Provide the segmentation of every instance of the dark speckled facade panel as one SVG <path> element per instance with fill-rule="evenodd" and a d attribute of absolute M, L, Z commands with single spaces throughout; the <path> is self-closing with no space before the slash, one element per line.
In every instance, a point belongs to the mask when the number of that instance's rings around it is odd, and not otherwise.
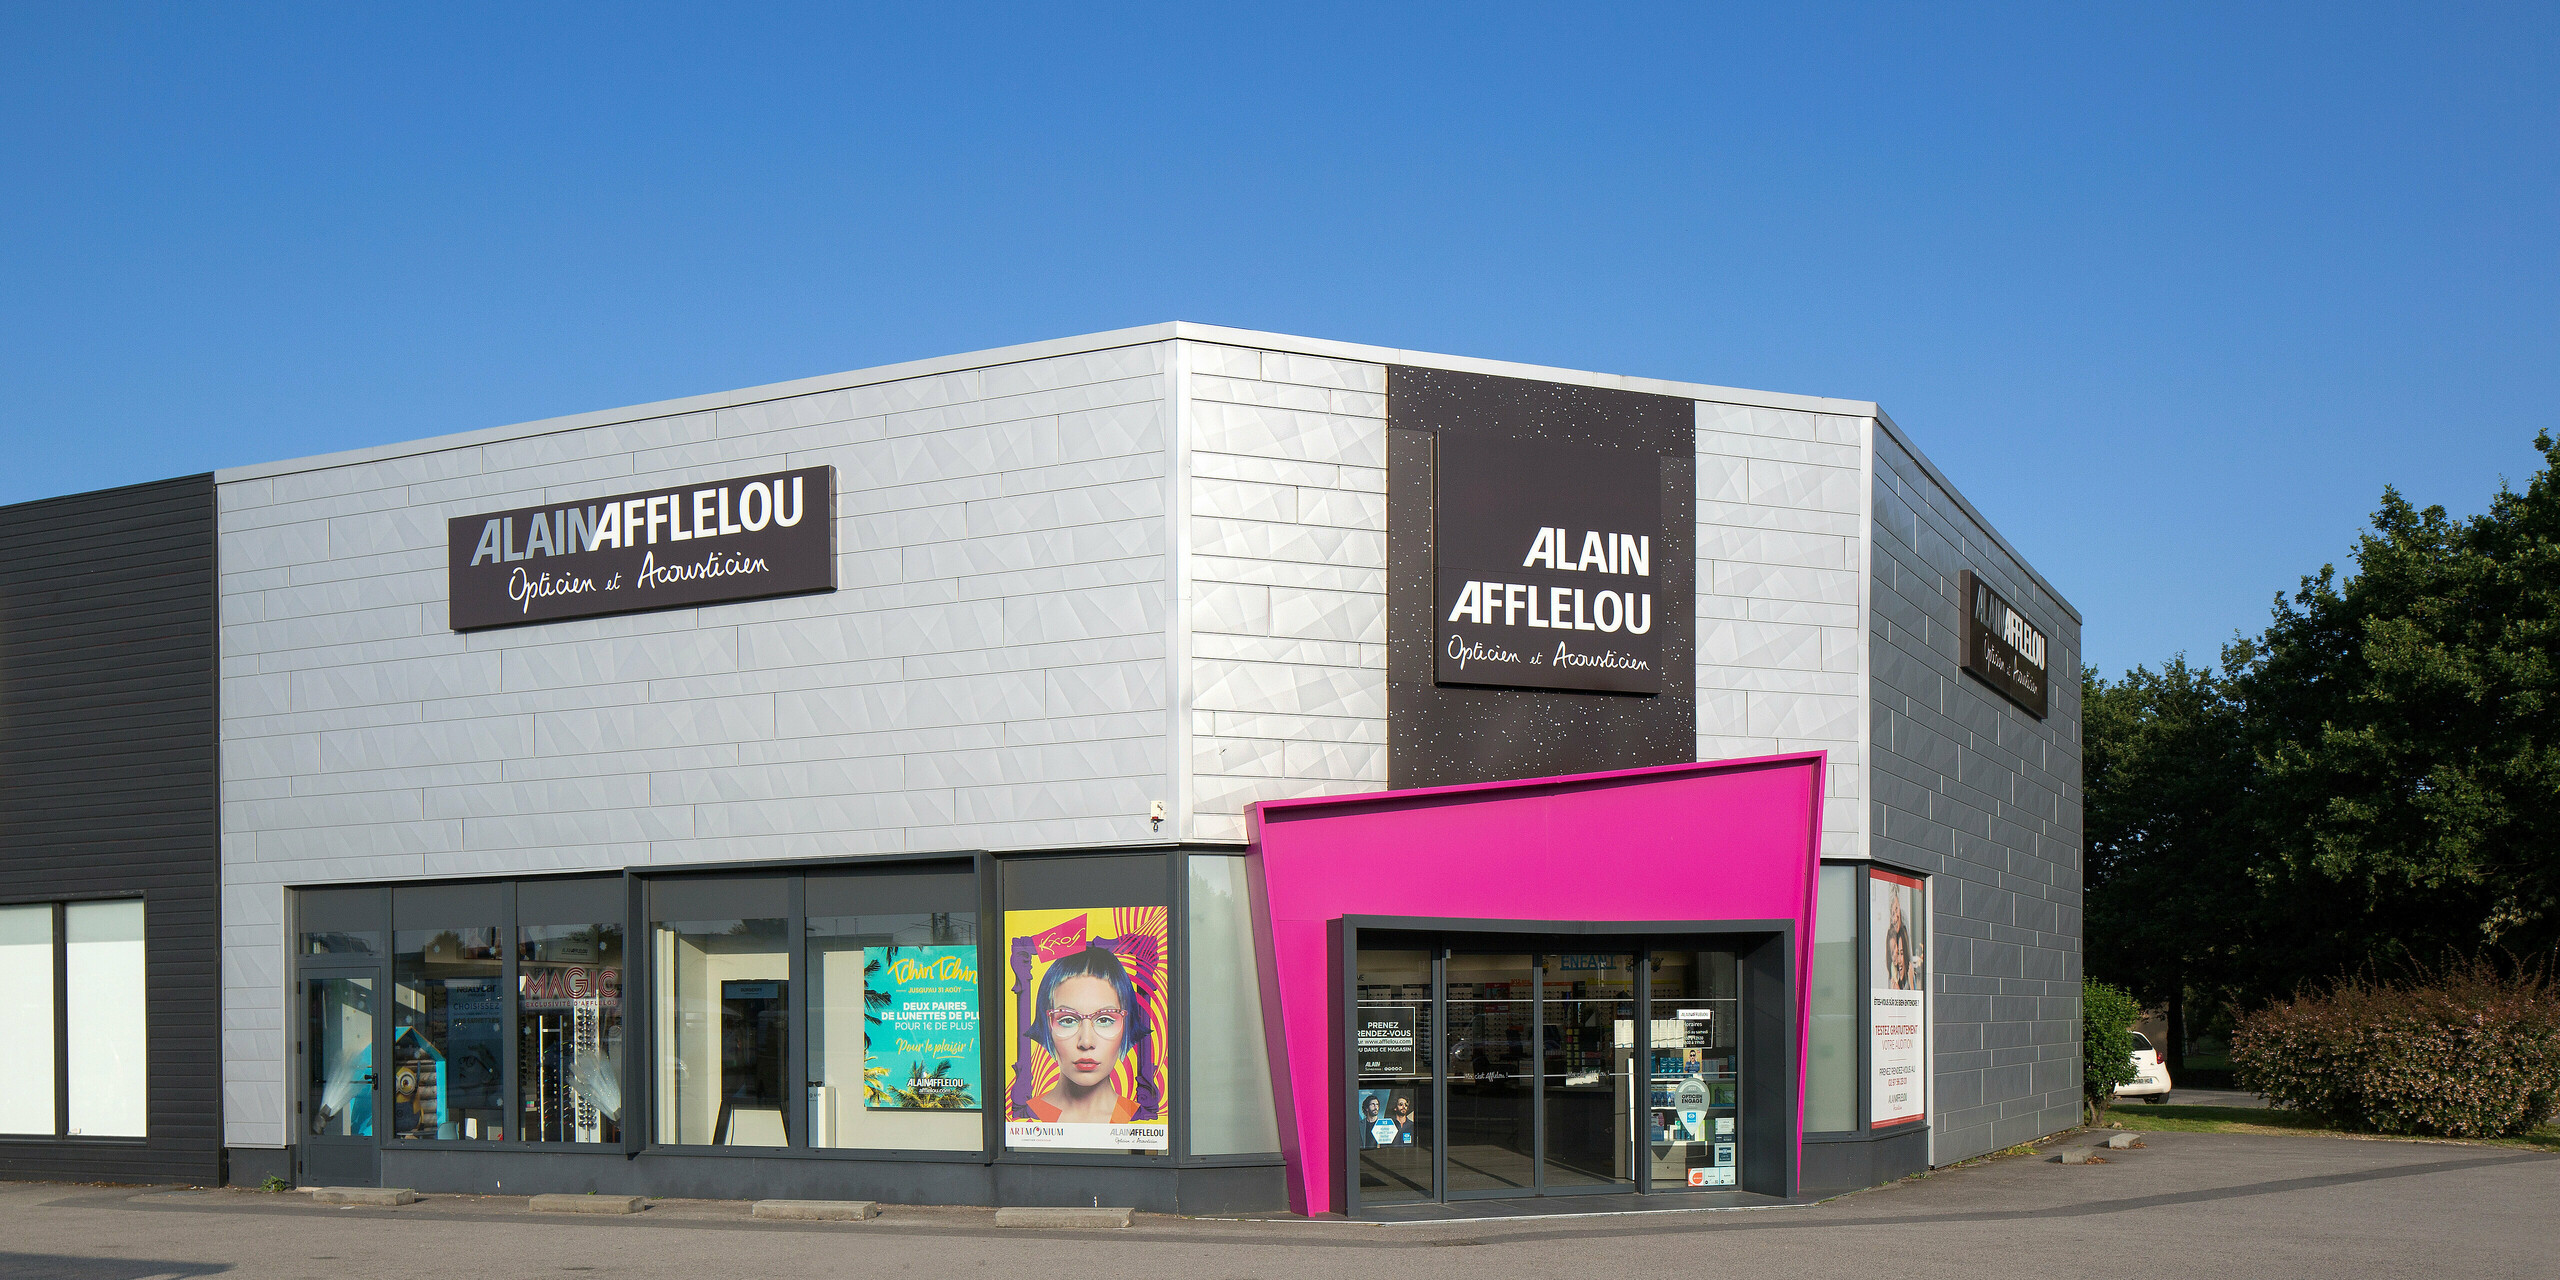
<path fill-rule="evenodd" d="M 1392 365 L 1388 371 L 1388 679 L 1389 785 L 1404 788 L 1599 771 L 1691 761 L 1696 751 L 1695 658 L 1695 405 L 1685 398 Z M 1433 473 L 1436 440 L 1449 433 L 1474 433 L 1509 441 L 1566 443 L 1654 454 L 1662 458 L 1662 545 L 1655 549 L 1663 692 L 1638 695 L 1440 686 L 1434 682 Z"/>

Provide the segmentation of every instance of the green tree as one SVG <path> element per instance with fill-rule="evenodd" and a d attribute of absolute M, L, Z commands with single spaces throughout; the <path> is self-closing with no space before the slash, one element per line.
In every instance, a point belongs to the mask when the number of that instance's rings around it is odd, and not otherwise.
<path fill-rule="evenodd" d="M 2226 994 L 2257 929 L 2259 896 L 2248 797 L 2255 770 L 2240 703 L 2212 666 L 2193 666 L 2181 655 L 2156 672 L 2138 667 L 2113 683 L 2084 668 L 2083 710 L 2086 921 L 2086 964 L 2090 975 L 2124 986 L 2143 1005 L 2165 1009 L 2171 1071 L 2183 1071 L 2190 993 Z"/>
<path fill-rule="evenodd" d="M 2544 465 L 2521 492 L 2504 488 L 2481 516 L 2457 520 L 2437 506 L 2419 510 L 2390 490 L 2357 547 L 2352 577 L 2327 567 L 2278 604 L 2267 632 L 2234 650 L 2249 739 L 2259 771 L 2260 878 L 2282 928 L 2259 937 L 2248 985 L 2263 995 L 2287 994 L 2300 980 L 2496 947 L 2525 954 L 2560 944 L 2560 673 L 2560 492 L 2552 467 L 2560 452 L 2547 432 L 2535 440 Z"/>

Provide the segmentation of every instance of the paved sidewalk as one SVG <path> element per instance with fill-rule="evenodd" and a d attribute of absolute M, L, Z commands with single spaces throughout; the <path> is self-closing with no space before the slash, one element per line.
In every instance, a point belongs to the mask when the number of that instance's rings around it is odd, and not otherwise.
<path fill-rule="evenodd" d="M 2145 1133 L 2148 1149 L 2108 1153 L 2105 1165 L 2063 1166 L 2035 1156 L 1999 1159 L 1808 1207 L 1409 1225 L 1192 1220 L 1141 1215 L 1134 1230 L 1070 1232 L 998 1230 L 990 1210 L 891 1208 L 869 1223 L 756 1222 L 742 1202 L 662 1201 L 627 1219 L 529 1215 L 521 1199 L 438 1196 L 398 1209 L 324 1208 L 295 1195 L 0 1183 L 0 1277 L 93 1280 L 210 1276 L 445 1280 L 587 1274 L 684 1280 L 783 1275 L 952 1276 L 1163 1276 L 1183 1280 L 1335 1280 L 1352 1271 L 1416 1280 L 1573 1275 L 1619 1270 L 1666 1275 L 1742 1275 L 1764 1280 L 1888 1273 L 1901 1278 L 2247 1276 L 2258 1278 L 2392 1276 L 2549 1277 L 2552 1266 L 2551 1204 L 2560 1201 L 2560 1156 L 2473 1145 L 2215 1134 Z"/>

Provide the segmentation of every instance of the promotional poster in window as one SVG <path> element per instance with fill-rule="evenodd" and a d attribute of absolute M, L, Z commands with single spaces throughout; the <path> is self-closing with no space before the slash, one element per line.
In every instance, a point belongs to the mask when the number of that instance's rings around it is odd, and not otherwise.
<path fill-rule="evenodd" d="M 977 948 L 973 945 L 951 946 L 891 946 L 874 949 L 865 959 L 865 1047 L 863 1107 L 870 1110 L 956 1110 L 977 1108 L 980 1055 Z"/>
<path fill-rule="evenodd" d="M 1871 1126 L 1881 1127 L 1918 1121 L 1925 1116 L 1925 980 L 1926 890 L 1921 880 L 1880 870 L 1871 871 L 1870 904 L 1873 943 L 1870 981 L 1872 1053 Z"/>
<path fill-rule="evenodd" d="M 1008 1024 L 1006 1128 L 1008 1146 L 1018 1149 L 1094 1149 L 1162 1152 L 1169 1149 L 1168 911 L 1165 907 L 1009 911 L 1005 914 Z"/>

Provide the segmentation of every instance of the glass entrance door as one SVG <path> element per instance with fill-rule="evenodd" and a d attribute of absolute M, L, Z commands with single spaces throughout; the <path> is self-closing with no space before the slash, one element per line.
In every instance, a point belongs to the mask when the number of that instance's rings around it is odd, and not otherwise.
<path fill-rule="evenodd" d="M 1350 1031 L 1355 1067 L 1349 1124 L 1359 1205 L 1599 1193 L 1670 1192 L 1737 1187 L 1742 1150 L 1739 954 L 1669 937 L 1654 946 L 1479 935 L 1395 933 L 1358 948 Z M 1518 942 L 1524 950 L 1474 949 L 1496 941 Z"/>
<path fill-rule="evenodd" d="M 1637 956 L 1630 951 L 1558 952 L 1540 957 L 1539 974 L 1541 1157 L 1541 1189 L 1550 1193 L 1634 1190 L 1635 1177 L 1635 1125 L 1640 1085 L 1635 1040 Z"/>
<path fill-rule="evenodd" d="M 1536 1137 L 1537 1025 L 1535 1020 L 1536 970 L 1525 953 L 1482 954 L 1451 951 L 1443 959 L 1448 1033 L 1441 1053 L 1446 1099 L 1446 1191 L 1452 1199 L 1535 1194 L 1537 1183 Z"/>
<path fill-rule="evenodd" d="M 306 1010 L 301 1047 L 305 1068 L 300 1182 L 304 1185 L 371 1185 L 379 1180 L 379 1151 L 376 1139 L 377 1073 L 375 1042 L 377 1010 L 375 974 L 310 975 L 303 980 Z"/>
<path fill-rule="evenodd" d="M 1427 949 L 1363 949 L 1358 960 L 1354 1033 L 1358 1083 L 1354 1100 L 1359 1197 L 1368 1204 L 1438 1200 L 1437 1160 L 1438 1136 L 1433 1046 L 1439 1042 L 1435 1017 L 1435 952 Z"/>

